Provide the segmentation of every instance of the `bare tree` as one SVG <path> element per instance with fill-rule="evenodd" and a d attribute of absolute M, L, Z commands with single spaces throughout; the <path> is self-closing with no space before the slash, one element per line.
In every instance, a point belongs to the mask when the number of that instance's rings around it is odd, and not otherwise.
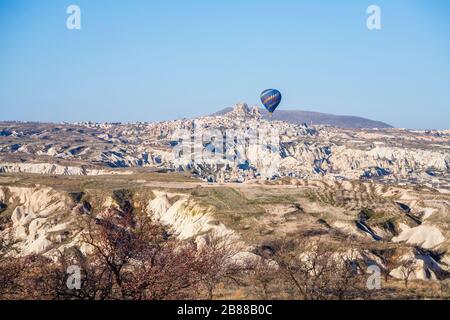
<path fill-rule="evenodd" d="M 318 240 L 306 244 L 302 243 L 296 250 L 282 249 L 275 255 L 275 259 L 279 266 L 284 279 L 285 285 L 293 290 L 295 298 L 310 300 L 339 299 L 349 299 L 355 297 L 361 289 L 361 279 L 358 275 L 357 270 L 352 252 L 348 253 L 340 252 L 328 244 Z"/>
<path fill-rule="evenodd" d="M 404 282 L 405 288 L 408 288 L 408 283 L 410 278 L 414 273 L 416 269 L 416 262 L 415 258 L 409 258 L 401 261 L 400 267 L 400 271 L 402 275 Z"/>
<path fill-rule="evenodd" d="M 228 252 L 226 246 L 220 246 L 216 243 L 210 243 L 201 248 L 192 242 L 178 240 L 167 232 L 163 227 L 144 215 L 123 215 L 111 209 L 99 219 L 85 218 L 83 227 L 84 233 L 83 240 L 91 250 L 84 255 L 79 255 L 75 258 L 65 255 L 60 260 L 65 266 L 70 263 L 79 265 L 83 271 L 83 279 L 82 288 L 73 298 L 102 299 L 173 299 L 196 298 L 204 295 L 208 298 L 212 298 L 214 286 L 223 276 Z"/>
<path fill-rule="evenodd" d="M 205 299 L 209 300 L 213 299 L 216 286 L 219 282 L 232 278 L 234 281 L 233 275 L 239 272 L 240 267 L 236 265 L 232 258 L 236 251 L 228 240 L 228 239 L 213 233 L 208 237 L 206 237 L 205 243 L 198 248 L 198 252 L 200 261 L 199 266 L 201 269 L 196 270 L 200 277 L 201 284 L 204 288 L 205 292 Z"/>
<path fill-rule="evenodd" d="M 396 250 L 394 249 L 386 249 L 382 251 L 381 250 L 380 257 L 384 265 L 384 268 L 382 268 L 382 274 L 383 272 L 385 282 L 388 282 L 390 273 L 397 265 L 397 261 Z"/>
<path fill-rule="evenodd" d="M 17 279 L 23 271 L 23 261 L 12 256 L 13 252 L 14 254 L 13 244 L 10 240 L 11 238 L 8 236 L 0 238 L 0 299 L 8 299 L 14 297 L 15 293 L 20 290 L 19 285 Z"/>
<path fill-rule="evenodd" d="M 266 300 L 272 298 L 272 292 L 271 288 L 276 281 L 278 277 L 278 273 L 279 269 L 275 261 L 266 258 L 262 258 L 247 266 L 247 273 L 249 277 L 250 286 L 251 285 L 256 296 L 261 299 Z"/>
<path fill-rule="evenodd" d="M 98 218 L 87 216 L 79 217 L 79 229 L 82 230 L 81 236 L 83 252 L 75 246 L 60 252 L 59 256 L 51 259 L 38 255 L 14 258 L 11 251 L 13 247 L 3 237 L 0 241 L 0 299 L 87 299 L 91 300 L 114 299 L 180 299 L 213 298 L 215 286 L 226 276 L 226 270 L 231 270 L 230 256 L 231 252 L 225 241 L 210 241 L 200 248 L 194 241 L 180 241 L 160 224 L 156 223 L 145 214 L 136 214 L 131 205 L 130 194 L 120 191 L 114 195 L 120 203 L 119 208 L 111 208 L 101 213 Z M 77 265 L 80 271 L 81 289 L 71 289 L 67 287 L 68 266 Z"/>

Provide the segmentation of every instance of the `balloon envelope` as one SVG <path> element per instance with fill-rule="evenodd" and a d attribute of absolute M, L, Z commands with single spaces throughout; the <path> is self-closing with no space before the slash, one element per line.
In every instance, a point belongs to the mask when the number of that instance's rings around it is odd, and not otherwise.
<path fill-rule="evenodd" d="M 265 107 L 270 113 L 274 112 L 280 103 L 282 98 L 281 94 L 278 90 L 272 89 L 266 89 L 268 90 L 264 90 L 261 94 L 261 101 Z"/>

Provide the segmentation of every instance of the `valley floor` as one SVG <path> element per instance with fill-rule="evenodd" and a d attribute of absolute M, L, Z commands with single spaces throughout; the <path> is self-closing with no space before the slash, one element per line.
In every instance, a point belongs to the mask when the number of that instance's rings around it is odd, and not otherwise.
<path fill-rule="evenodd" d="M 355 265 L 358 290 L 348 296 L 354 299 L 425 299 L 448 299 L 450 231 L 450 195 L 427 187 L 402 186 L 360 181 L 346 181 L 310 180 L 287 178 L 275 181 L 219 184 L 207 183 L 184 174 L 137 171 L 126 175 L 68 176 L 6 173 L 0 175 L 0 222 L 2 237 L 12 235 L 18 256 L 38 254 L 54 260 L 58 253 L 73 247 L 90 252 L 80 240 L 83 230 L 79 225 L 79 219 L 104 219 L 112 212 L 142 214 L 161 224 L 181 242 L 193 242 L 198 246 L 216 241 L 223 242 L 230 251 L 229 260 L 242 267 L 265 261 L 281 266 L 292 253 L 297 257 L 316 255 L 319 246 L 325 248 L 326 256 L 338 254 Z M 278 271 L 251 271 L 224 277 L 214 283 L 212 299 L 281 299 L 314 298 L 299 294 L 286 277 L 277 277 Z M 380 270 L 381 288 L 377 290 L 365 290 L 370 275 L 367 268 L 375 264 Z"/>

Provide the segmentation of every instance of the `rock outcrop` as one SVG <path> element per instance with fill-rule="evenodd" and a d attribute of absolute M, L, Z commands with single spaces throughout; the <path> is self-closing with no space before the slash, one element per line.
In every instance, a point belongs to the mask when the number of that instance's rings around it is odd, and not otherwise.
<path fill-rule="evenodd" d="M 84 175 L 109 174 L 117 172 L 124 173 L 120 168 L 148 167 L 160 170 L 187 171 L 209 182 L 243 182 L 256 179 L 270 180 L 286 177 L 294 177 L 307 179 L 352 180 L 357 179 L 379 181 L 388 183 L 417 184 L 445 191 L 450 189 L 450 134 L 446 131 L 429 131 L 394 129 L 347 129 L 299 124 L 261 118 L 259 109 L 240 102 L 228 113 L 221 115 L 161 122 L 128 124 L 112 123 L 45 124 L 23 123 L 7 123 L 3 129 L 4 135 L 0 137 L 0 172 L 15 172 L 67 175 Z M 69 165 L 59 164 L 62 160 Z"/>

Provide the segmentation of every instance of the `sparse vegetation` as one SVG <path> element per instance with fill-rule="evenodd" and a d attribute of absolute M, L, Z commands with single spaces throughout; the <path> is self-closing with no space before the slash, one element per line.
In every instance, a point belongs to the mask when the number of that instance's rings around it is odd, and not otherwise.
<path fill-rule="evenodd" d="M 360 195 L 357 199 L 349 192 L 334 197 L 328 186 L 279 189 L 278 185 L 258 186 L 206 186 L 181 177 L 158 184 L 154 175 L 139 172 L 138 176 L 80 177 L 71 176 L 64 179 L 52 176 L 15 175 L 15 186 L 37 188 L 52 187 L 47 205 L 56 205 L 64 193 L 75 210 L 68 209 L 54 216 L 61 223 L 71 223 L 60 243 L 70 248 L 61 252 L 58 260 L 50 260 L 38 254 L 5 258 L 6 251 L 15 249 L 14 245 L 3 246 L 0 267 L 8 277 L 0 279 L 5 284 L 0 294 L 2 299 L 170 299 L 174 298 L 213 299 L 237 297 L 241 299 L 319 299 L 442 298 L 446 293 L 445 282 L 428 281 L 397 279 L 389 274 L 398 267 L 404 245 L 391 243 L 387 240 L 375 242 L 361 234 L 351 235 L 346 230 L 336 226 L 337 222 L 351 223 L 362 218 L 368 225 L 388 231 L 398 228 L 398 221 L 410 222 L 395 204 L 396 197 L 378 200 L 372 193 L 367 199 Z M 178 239 L 169 227 L 151 220 L 147 215 L 148 202 L 160 191 L 169 192 L 171 204 L 188 196 L 186 208 L 193 216 L 207 212 L 212 215 L 210 223 L 216 226 L 222 225 L 238 234 L 241 241 L 254 249 L 257 260 L 242 261 L 238 264 L 228 263 L 236 248 L 209 241 L 202 247 L 195 242 L 196 236 L 183 240 Z M 365 288 L 367 259 L 355 253 L 368 255 L 382 265 L 382 290 L 370 291 Z M 72 264 L 81 265 L 84 289 L 80 291 L 67 290 L 67 266 Z M 11 197 L 5 187 L 5 209 L 0 215 L 5 217 L 5 227 L 11 227 L 11 214 L 20 204 L 17 197 Z M 80 240 L 96 250 L 89 253 L 83 252 L 72 246 L 71 240 L 79 228 L 90 232 Z M 343 249 L 348 249 L 347 257 L 336 258 L 336 253 L 343 253 Z M 72 224 L 74 217 L 81 221 L 79 227 Z M 318 269 L 307 268 L 312 260 Z M 442 248 L 436 261 L 447 252 Z M 162 287 L 172 287 L 171 292 L 163 291 Z M 422 252 L 429 257 L 436 252 Z M 366 187 L 367 192 L 375 192 L 373 188 Z M 354 188 L 358 188 L 358 182 L 354 182 Z M 0 178 L 13 179 L 5 175 Z"/>

